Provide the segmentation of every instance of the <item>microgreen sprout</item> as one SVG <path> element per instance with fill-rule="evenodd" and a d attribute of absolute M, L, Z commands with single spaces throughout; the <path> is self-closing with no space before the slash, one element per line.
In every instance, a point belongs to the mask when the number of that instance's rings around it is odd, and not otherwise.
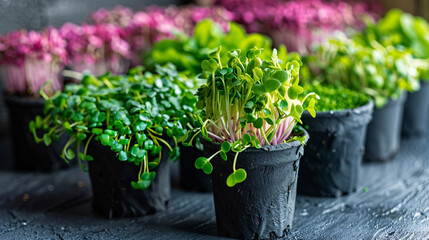
<path fill-rule="evenodd" d="M 156 74 L 148 72 L 143 72 L 141 67 L 134 68 L 125 76 L 114 76 L 107 74 L 97 77 L 86 75 L 79 84 L 68 84 L 63 92 L 59 92 L 51 98 L 47 98 L 45 108 L 46 118 L 38 116 L 35 120 L 30 122 L 30 129 L 33 133 L 36 141 L 50 145 L 53 140 L 57 140 L 62 134 L 68 133 L 71 139 L 66 143 L 62 152 L 62 156 L 67 162 L 76 157 L 82 168 L 86 171 L 86 165 L 82 165 L 82 161 L 91 161 L 97 157 L 86 154 L 91 141 L 97 141 L 117 154 L 119 160 L 140 166 L 140 171 L 136 179 L 130 184 L 137 189 L 147 189 L 156 175 L 154 169 L 159 165 L 162 158 L 162 149 L 166 147 L 174 159 L 178 154 L 177 139 L 181 138 L 187 131 L 188 122 L 186 115 L 193 111 L 193 106 L 196 101 L 195 96 L 187 90 L 185 82 L 189 81 L 175 71 L 174 67 L 168 65 L 164 67 L 156 66 Z M 43 137 L 39 138 L 36 133 L 36 129 L 44 129 Z"/>
<path fill-rule="evenodd" d="M 217 154 L 226 161 L 228 152 L 235 153 L 232 172 L 227 179 L 227 185 L 231 187 L 245 180 L 247 176 L 246 170 L 236 168 L 237 158 L 239 153 L 249 148 L 259 148 L 264 145 L 276 145 L 295 140 L 304 141 L 306 137 L 298 136 L 291 138 L 291 133 L 296 122 L 301 123 L 301 115 L 304 110 L 308 110 L 315 117 L 314 105 L 319 97 L 314 93 L 310 93 L 301 98 L 304 89 L 299 84 L 299 73 L 301 62 L 297 56 L 283 61 L 278 58 L 277 52 L 274 48 L 270 61 L 261 59 L 262 49 L 255 47 L 246 52 L 245 57 L 241 58 L 239 49 L 228 52 L 226 59 L 221 55 L 221 48 L 209 55 L 210 59 L 201 62 L 202 75 L 207 82 L 198 89 L 198 101 L 196 105 L 199 110 L 198 118 L 201 126 L 190 131 L 194 134 L 186 144 L 190 144 L 200 133 L 207 141 L 220 144 L 220 150 L 209 158 L 201 157 L 196 160 L 195 167 L 202 170 L 209 175 L 214 168 L 210 162 Z"/>

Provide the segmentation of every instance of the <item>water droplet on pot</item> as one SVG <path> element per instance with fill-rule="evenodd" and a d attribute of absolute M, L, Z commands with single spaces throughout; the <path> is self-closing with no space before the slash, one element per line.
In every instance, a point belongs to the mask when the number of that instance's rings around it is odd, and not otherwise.
<path fill-rule="evenodd" d="M 331 110 L 330 113 L 332 116 L 334 113 L 334 111 Z"/>
<path fill-rule="evenodd" d="M 417 218 L 415 217 L 419 217 L 422 216 L 421 212 L 415 212 L 413 216 L 413 217 Z"/>

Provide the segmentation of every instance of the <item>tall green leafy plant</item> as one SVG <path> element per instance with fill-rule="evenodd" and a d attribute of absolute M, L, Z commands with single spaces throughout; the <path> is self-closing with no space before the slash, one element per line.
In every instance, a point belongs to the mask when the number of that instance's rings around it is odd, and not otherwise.
<path fill-rule="evenodd" d="M 202 170 L 209 175 L 213 168 L 210 162 L 218 153 L 226 161 L 228 152 L 232 150 L 235 154 L 232 172 L 227 179 L 227 185 L 231 187 L 245 180 L 247 175 L 245 169 L 236 169 L 236 164 L 239 153 L 251 147 L 258 148 L 264 145 L 275 145 L 296 140 L 303 142 L 306 136 L 290 136 L 296 122 L 300 122 L 302 111 L 307 110 L 315 117 L 314 105 L 318 97 L 315 93 L 310 93 L 301 98 L 304 89 L 299 85 L 299 73 L 301 62 L 296 56 L 289 59 L 279 59 L 276 50 L 272 51 L 270 60 L 262 60 L 263 49 L 254 47 L 245 53 L 244 61 L 240 58 L 241 50 L 234 50 L 227 53 L 226 58 L 222 56 L 221 48 L 209 55 L 210 59 L 201 61 L 202 75 L 207 81 L 199 89 L 197 94 L 198 98 L 197 107 L 200 111 L 198 117 L 201 127 L 193 130 L 190 143 L 200 132 L 207 141 L 218 143 L 220 150 L 208 158 L 201 157 L 196 160 L 195 167 Z"/>
<path fill-rule="evenodd" d="M 153 48 L 145 58 L 145 64 L 150 65 L 155 63 L 162 64 L 170 62 L 177 66 L 178 70 L 183 71 L 187 71 L 192 74 L 196 74 L 200 72 L 200 65 L 201 61 L 208 59 L 208 54 L 216 50 L 218 46 L 222 46 L 222 60 L 226 62 L 226 52 L 236 49 L 241 49 L 245 52 L 255 46 L 269 50 L 262 53 L 264 57 L 270 57 L 271 41 L 268 37 L 256 33 L 248 35 L 242 27 L 235 23 L 231 22 L 229 26 L 229 31 L 225 32 L 222 28 L 211 20 L 207 19 L 198 23 L 195 28 L 192 37 L 185 35 L 178 36 L 178 39 L 164 39 L 155 44 Z M 283 46 L 280 51 L 285 52 L 285 48 Z"/>
<path fill-rule="evenodd" d="M 368 19 L 362 33 L 357 35 L 356 38 L 363 43 L 367 44 L 371 44 L 372 41 L 378 41 L 384 46 L 394 46 L 399 49 L 409 48 L 416 59 L 420 59 L 420 65 L 421 77 L 424 79 L 429 80 L 429 69 L 427 65 L 429 62 L 429 24 L 424 18 L 415 16 L 408 13 L 405 13 L 398 9 L 393 9 L 386 13 L 386 14 L 379 22 L 375 23 L 372 19 Z"/>
<path fill-rule="evenodd" d="M 140 167 L 140 171 L 132 185 L 136 189 L 147 189 L 155 177 L 155 169 L 160 163 L 163 148 L 168 148 L 172 158 L 178 155 L 177 140 L 187 132 L 187 115 L 193 112 L 193 106 L 196 101 L 195 96 L 187 90 L 190 86 L 182 85 L 186 82 L 193 82 L 178 74 L 173 66 L 169 65 L 164 67 L 156 66 L 156 74 L 142 71 L 142 68 L 134 68 L 125 76 L 114 76 L 107 74 L 97 77 L 90 75 L 85 76 L 80 84 L 68 84 L 63 92 L 59 92 L 51 98 L 46 98 L 45 110 L 46 118 L 38 117 L 30 123 L 30 129 L 33 133 L 36 142 L 43 142 L 49 146 L 53 140 L 57 140 L 61 135 L 66 133 L 70 135 L 70 139 L 64 146 L 62 157 L 67 161 L 77 158 L 81 167 L 86 168 L 80 161 L 92 161 L 96 157 L 88 155 L 87 151 L 91 141 L 96 141 L 117 154 L 118 160 L 135 164 Z M 43 137 L 37 136 L 37 130 L 43 130 Z"/>
<path fill-rule="evenodd" d="M 347 38 L 343 36 L 339 36 L 316 47 L 314 53 L 303 58 L 305 65 L 301 72 L 304 82 L 318 82 L 325 84 L 344 87 L 363 92 L 373 97 L 375 101 L 375 105 L 379 108 L 383 107 L 391 97 L 393 99 L 399 98 L 403 91 L 413 91 L 419 88 L 419 75 L 417 71 L 417 64 L 410 51 L 396 49 L 392 46 L 385 47 L 375 40 L 371 41 L 370 45 L 363 44 L 358 41 Z"/>

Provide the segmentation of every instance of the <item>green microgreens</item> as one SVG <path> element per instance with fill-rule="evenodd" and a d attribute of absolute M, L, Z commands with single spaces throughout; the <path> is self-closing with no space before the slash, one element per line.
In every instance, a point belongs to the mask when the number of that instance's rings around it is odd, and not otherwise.
<path fill-rule="evenodd" d="M 386 104 L 390 98 L 395 99 L 399 98 L 403 91 L 415 91 L 419 86 L 417 63 L 409 51 L 400 50 L 396 49 L 392 46 L 385 47 L 376 41 L 371 41 L 369 45 L 364 44 L 359 41 L 347 38 L 343 36 L 339 36 L 338 38 L 330 40 L 316 47 L 314 53 L 304 58 L 305 68 L 303 68 L 301 74 L 304 82 L 319 82 L 325 85 L 331 85 L 348 88 L 357 91 L 365 93 L 371 96 L 374 100 L 376 107 L 381 108 Z"/>
<path fill-rule="evenodd" d="M 304 89 L 299 86 L 299 71 L 301 64 L 298 56 L 289 57 L 287 61 L 282 61 L 278 58 L 276 49 L 274 49 L 270 60 L 264 60 L 259 57 L 264 50 L 255 47 L 245 53 L 245 57 L 241 58 L 241 50 L 234 50 L 228 53 L 226 59 L 222 56 L 220 47 L 216 52 L 209 54 L 210 59 L 202 61 L 201 66 L 203 71 L 202 75 L 207 82 L 198 89 L 198 101 L 196 105 L 199 110 L 199 127 L 192 130 L 194 134 L 189 140 L 190 144 L 200 132 L 207 141 L 221 143 L 221 149 L 209 158 L 199 157 L 195 163 L 196 168 L 201 169 L 209 175 L 213 168 L 210 162 L 218 153 L 222 159 L 227 160 L 227 153 L 231 151 L 235 153 L 233 170 L 227 181 L 227 185 L 231 187 L 245 180 L 247 175 L 245 169 L 236 169 L 236 165 L 238 154 L 250 147 L 259 148 L 263 145 L 277 145 L 297 138 L 289 138 L 296 122 L 301 122 L 301 115 L 304 110 L 308 110 L 315 117 L 314 105 L 318 96 L 314 93 L 310 93 L 301 98 Z"/>
<path fill-rule="evenodd" d="M 304 93 L 314 92 L 322 98 L 320 99 L 315 107 L 316 112 L 335 111 L 347 109 L 351 109 L 359 107 L 369 103 L 371 99 L 367 94 L 361 93 L 345 88 L 338 87 L 332 86 L 324 86 L 316 83 L 311 85 L 309 84 L 304 85 Z"/>
<path fill-rule="evenodd" d="M 189 121 L 186 116 L 193 112 L 196 99 L 194 95 L 188 91 L 192 86 L 186 85 L 192 81 L 177 73 L 172 64 L 162 67 L 156 66 L 156 75 L 145 71 L 140 67 L 134 68 L 125 76 L 114 76 L 107 74 L 97 77 L 89 75 L 85 76 L 80 84 L 70 84 L 66 86 L 64 91 L 46 99 L 45 109 L 46 117 L 37 116 L 35 120 L 30 122 L 30 128 L 37 142 L 44 141 L 45 145 L 50 145 L 53 140 L 57 140 L 62 134 L 66 133 L 70 134 L 70 139 L 63 148 L 62 157 L 67 161 L 72 160 L 75 156 L 84 170 L 86 166 L 81 161 L 93 161 L 94 157 L 87 154 L 89 143 L 93 140 L 98 141 L 104 146 L 108 147 L 117 154 L 119 160 L 133 163 L 141 168 L 136 181 L 131 183 L 134 188 L 145 189 L 149 187 L 156 174 L 153 170 L 161 163 L 163 147 L 167 147 L 172 158 L 177 157 L 178 153 L 177 140 L 186 134 Z M 36 133 L 36 129 L 43 129 L 44 133 L 43 137 L 39 138 Z M 171 138 L 171 142 L 165 140 Z M 174 145 L 170 144 L 174 141 Z"/>

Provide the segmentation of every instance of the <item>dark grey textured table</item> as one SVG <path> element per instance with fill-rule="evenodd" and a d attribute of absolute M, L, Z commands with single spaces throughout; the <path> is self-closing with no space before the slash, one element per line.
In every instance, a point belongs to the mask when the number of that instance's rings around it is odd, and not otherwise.
<path fill-rule="evenodd" d="M 91 190 L 88 175 L 77 168 L 74 168 L 50 174 L 34 173 L 20 173 L 5 171 L 0 171 L 0 239 L 222 239 L 216 236 L 216 225 L 212 195 L 184 191 L 177 188 L 173 190 L 169 210 L 154 215 L 131 219 L 121 219 L 107 220 L 93 214 L 91 210 Z M 401 150 L 393 161 L 382 164 L 374 163 L 364 164 L 360 176 L 360 187 L 356 193 L 346 197 L 334 199 L 298 196 L 293 227 L 290 239 L 429 239 L 429 135 L 423 138 L 403 141 Z M 8 157 L 3 153 L 6 146 L 3 140 L 0 166 L 4 165 Z"/>

